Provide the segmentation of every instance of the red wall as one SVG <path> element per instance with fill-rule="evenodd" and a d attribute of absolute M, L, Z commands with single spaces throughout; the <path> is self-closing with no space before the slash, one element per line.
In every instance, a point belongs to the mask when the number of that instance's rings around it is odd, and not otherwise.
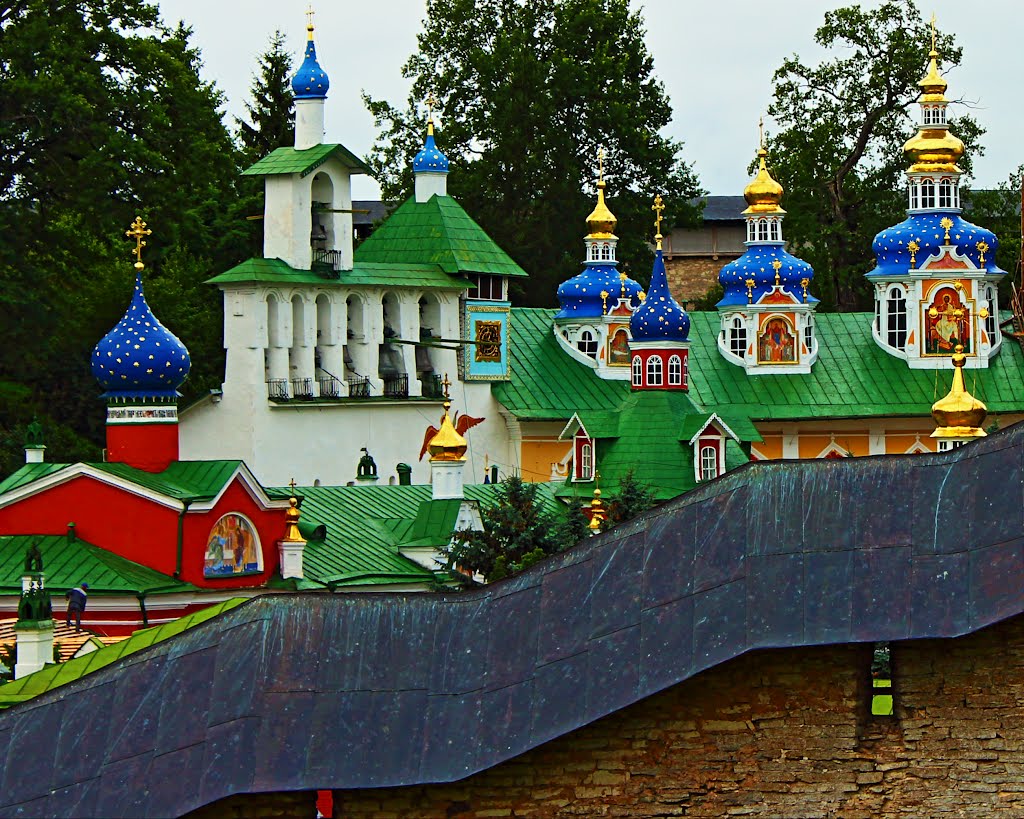
<path fill-rule="evenodd" d="M 174 423 L 154 423 L 152 424 L 108 424 L 106 428 L 107 460 L 111 462 L 124 463 L 149 472 L 158 472 L 164 470 L 171 462 L 179 460 L 178 424 Z"/>
<path fill-rule="evenodd" d="M 688 391 L 688 348 L 677 349 L 671 348 L 666 350 L 644 349 L 636 349 L 632 350 L 631 360 L 636 357 L 640 357 L 642 370 L 642 380 L 640 385 L 633 384 L 633 389 L 659 389 Z M 648 383 L 648 373 L 647 366 L 648 360 L 653 357 L 662 359 L 662 378 L 660 386 Z M 678 356 L 681 360 L 681 384 L 669 384 L 669 360 L 674 356 Z"/>

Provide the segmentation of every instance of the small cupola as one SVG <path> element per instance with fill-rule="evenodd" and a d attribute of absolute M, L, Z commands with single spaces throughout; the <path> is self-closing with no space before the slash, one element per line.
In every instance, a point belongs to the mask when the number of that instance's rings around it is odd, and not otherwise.
<path fill-rule="evenodd" d="M 980 437 L 985 437 L 986 433 L 982 427 L 987 415 L 987 406 L 967 391 L 963 371 L 967 359 L 962 345 L 957 345 L 952 358 L 954 370 L 950 391 L 945 396 L 934 403 L 931 412 L 937 426 L 931 437 L 938 440 L 940 450 L 952 448 Z"/>
<path fill-rule="evenodd" d="M 295 149 L 304 150 L 322 144 L 325 128 L 325 102 L 329 88 L 329 78 L 318 62 L 314 38 L 313 13 L 311 9 L 308 13 L 307 42 L 303 61 L 292 79 L 292 86 L 295 102 Z"/>
<path fill-rule="evenodd" d="M 427 133 L 423 147 L 415 156 L 413 162 L 413 169 L 415 181 L 415 198 L 417 202 L 426 202 L 433 196 L 447 196 L 447 176 L 449 172 L 449 162 L 447 156 L 436 146 L 433 115 L 433 108 L 437 101 L 432 96 L 427 99 L 428 110 Z"/>

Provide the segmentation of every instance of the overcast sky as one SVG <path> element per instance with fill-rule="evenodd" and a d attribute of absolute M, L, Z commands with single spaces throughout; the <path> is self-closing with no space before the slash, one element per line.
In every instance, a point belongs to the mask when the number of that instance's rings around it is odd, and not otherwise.
<path fill-rule="evenodd" d="M 758 118 L 770 104 L 772 74 L 785 56 L 796 53 L 806 60 L 818 56 L 812 37 L 826 10 L 844 4 L 825 0 L 787 0 L 770 4 L 753 0 L 648 0 L 633 5 L 642 9 L 657 75 L 664 81 L 675 114 L 668 133 L 685 142 L 684 157 L 695 166 L 704 188 L 714 194 L 739 194 L 747 181 L 746 167 L 756 146 Z M 415 49 L 426 0 L 335 0 L 315 4 L 318 56 L 332 83 L 326 109 L 327 141 L 340 142 L 359 155 L 367 155 L 377 132 L 361 101 L 360 91 L 403 104 L 409 86 L 399 68 Z M 1019 87 L 1024 73 L 1024 46 L 1021 35 L 1024 5 L 1018 0 L 978 0 L 971 4 L 950 0 L 919 1 L 919 7 L 937 13 L 939 28 L 954 29 L 965 51 L 963 64 L 947 76 L 950 96 L 975 102 L 973 114 L 987 130 L 985 156 L 975 158 L 976 187 L 994 186 L 1024 162 L 1024 106 Z M 194 29 L 194 43 L 202 50 L 206 78 L 215 82 L 228 98 L 228 114 L 241 114 L 257 60 L 274 29 L 283 30 L 299 64 L 304 45 L 306 0 L 247 0 L 243 3 L 202 0 L 158 0 L 166 21 L 182 19 Z M 359 176 L 352 191 L 356 198 L 376 198 L 380 193 L 373 181 Z"/>

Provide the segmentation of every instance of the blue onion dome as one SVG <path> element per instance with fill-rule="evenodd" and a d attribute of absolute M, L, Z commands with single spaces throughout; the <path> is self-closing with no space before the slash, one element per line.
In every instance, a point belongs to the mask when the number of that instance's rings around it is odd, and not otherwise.
<path fill-rule="evenodd" d="M 779 262 L 778 273 L 778 283 L 792 295 L 809 303 L 817 303 L 817 299 L 810 295 L 803 297 L 803 280 L 813 280 L 814 272 L 810 264 L 786 252 L 782 242 L 749 246 L 741 257 L 725 265 L 719 273 L 719 281 L 725 292 L 717 307 L 738 305 L 758 302 L 762 296 L 772 291 L 776 282 L 776 268 L 774 262 Z M 749 298 L 747 280 L 753 280 Z"/>
<path fill-rule="evenodd" d="M 652 274 L 650 289 L 645 300 L 634 313 L 630 321 L 630 331 L 633 341 L 687 341 L 690 328 L 690 318 L 669 291 L 660 240 L 656 252 Z"/>
<path fill-rule="evenodd" d="M 866 276 L 884 278 L 905 275 L 910 267 L 909 243 L 914 240 L 919 247 L 915 252 L 915 267 L 919 267 L 928 258 L 940 252 L 939 247 L 946 244 L 955 247 L 958 254 L 968 257 L 980 268 L 985 267 L 990 273 L 1004 273 L 994 262 L 999 244 L 995 235 L 990 231 L 970 223 L 954 212 L 941 212 L 911 213 L 904 221 L 877 234 L 872 245 L 876 260 L 876 267 Z M 945 240 L 946 230 L 940 222 L 946 218 L 952 223 L 949 228 L 949 242 Z M 983 242 L 984 254 L 977 246 Z M 985 258 L 982 264 L 982 254 Z"/>
<path fill-rule="evenodd" d="M 307 25 L 308 39 L 303 62 L 292 79 L 292 87 L 295 99 L 325 99 L 329 88 L 329 78 L 318 63 L 313 38 L 313 25 Z"/>
<path fill-rule="evenodd" d="M 554 318 L 559 319 L 590 318 L 599 317 L 615 306 L 620 298 L 628 298 L 631 306 L 635 308 L 641 303 L 639 296 L 642 289 L 639 283 L 628 277 L 624 278 L 615 265 L 605 264 L 587 264 L 583 272 L 561 284 L 557 290 L 557 297 L 561 308 Z M 601 295 L 602 291 L 607 294 L 604 299 Z"/>
<path fill-rule="evenodd" d="M 438 149 L 435 143 L 433 120 L 428 120 L 428 131 L 424 146 L 421 151 L 417 153 L 413 161 L 413 173 L 425 172 L 442 173 L 449 173 L 449 162 L 445 154 Z"/>
<path fill-rule="evenodd" d="M 155 318 L 145 298 L 140 274 L 137 275 L 132 300 L 122 319 L 94 348 L 91 363 L 92 373 L 104 389 L 106 397 L 132 399 L 177 398 L 177 389 L 185 380 L 190 369 L 190 358 L 185 345 Z"/>

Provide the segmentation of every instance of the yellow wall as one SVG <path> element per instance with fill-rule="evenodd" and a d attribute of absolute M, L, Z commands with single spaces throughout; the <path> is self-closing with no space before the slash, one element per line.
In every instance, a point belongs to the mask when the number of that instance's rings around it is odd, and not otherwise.
<path fill-rule="evenodd" d="M 550 480 L 552 463 L 561 462 L 571 450 L 571 441 L 561 441 L 543 438 L 524 437 L 521 454 L 522 476 L 525 481 L 534 482 L 545 482 Z"/>

